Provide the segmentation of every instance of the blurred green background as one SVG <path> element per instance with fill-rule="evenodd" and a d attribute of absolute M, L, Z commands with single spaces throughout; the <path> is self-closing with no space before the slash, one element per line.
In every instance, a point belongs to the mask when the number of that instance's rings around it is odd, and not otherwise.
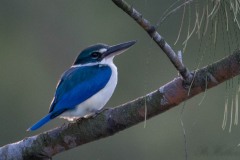
<path fill-rule="evenodd" d="M 0 103 L 1 109 L 0 124 L 0 146 L 18 141 L 26 137 L 31 136 L 61 125 L 68 122 L 60 119 L 55 119 L 36 132 L 26 132 L 27 128 L 46 114 L 55 90 L 56 84 L 60 76 L 71 64 L 80 51 L 89 45 L 101 42 L 112 45 L 130 40 L 138 40 L 137 44 L 128 51 L 115 59 L 119 74 L 119 81 L 115 92 L 106 107 L 112 107 L 116 106 L 155 90 L 177 76 L 177 72 L 164 54 L 142 29 L 127 15 L 109 0 L 54 0 L 50 1 L 46 0 L 37 1 L 27 0 L 23 1 L 15 0 L 1 0 L 0 5 Z M 152 159 L 176 159 L 185 160 L 183 131 L 180 124 L 182 104 L 181 105 L 147 121 L 147 127 L 142 123 L 110 137 L 84 145 L 58 155 L 53 158 L 60 160 L 71 159 L 122 160 L 135 159 L 141 160 Z M 184 112 L 182 116 L 186 132 L 187 148 L 189 159 L 212 159 L 226 159 L 230 160 L 239 159 L 240 153 L 240 135 L 239 126 L 232 126 L 232 132 L 228 133 L 229 123 L 229 115 L 226 130 L 221 129 L 222 124 L 225 100 L 227 94 L 231 103 L 231 94 L 235 95 L 235 90 L 238 86 L 236 80 L 231 81 L 207 91 L 205 95 L 201 94 L 186 102 Z M 196 68 L 202 56 L 201 67 L 225 56 L 228 50 L 237 49 L 232 46 L 225 50 L 225 42 L 230 39 L 220 40 L 215 47 L 205 47 L 212 41 L 205 37 L 204 44 L 194 35 L 190 40 L 187 49 L 183 55 L 185 64 L 192 70 Z M 175 0 L 142 0 L 138 1 L 127 0 L 155 25 L 166 10 Z M 181 36 L 181 41 L 174 45 L 180 25 L 183 9 L 170 16 L 159 26 L 158 30 L 175 50 L 183 49 L 182 42 L 187 36 Z M 183 28 L 183 33 L 187 33 L 187 24 Z M 204 48 L 210 52 L 203 52 Z"/>

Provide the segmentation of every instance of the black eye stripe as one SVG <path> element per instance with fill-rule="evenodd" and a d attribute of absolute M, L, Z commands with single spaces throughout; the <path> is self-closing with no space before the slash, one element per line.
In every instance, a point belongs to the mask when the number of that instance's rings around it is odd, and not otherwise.
<path fill-rule="evenodd" d="M 94 57 L 98 56 L 98 53 L 97 52 L 93 52 L 92 55 Z"/>
<path fill-rule="evenodd" d="M 102 55 L 98 52 L 93 52 L 92 54 L 91 52 L 91 57 L 94 58 L 98 58 Z"/>

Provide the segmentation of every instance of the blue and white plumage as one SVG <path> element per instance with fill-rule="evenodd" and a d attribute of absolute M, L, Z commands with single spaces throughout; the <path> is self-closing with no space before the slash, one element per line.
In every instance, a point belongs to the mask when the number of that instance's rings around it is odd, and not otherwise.
<path fill-rule="evenodd" d="M 48 114 L 27 130 L 35 130 L 39 128 L 46 123 L 52 119 L 58 116 L 72 121 L 78 118 L 87 116 L 95 113 L 99 110 L 103 108 L 108 101 L 112 95 L 117 84 L 117 69 L 113 62 L 113 57 L 127 50 L 131 46 L 136 43 L 133 41 L 129 41 L 118 45 L 110 46 L 103 44 L 98 44 L 87 48 L 81 52 L 75 61 L 71 68 L 64 72 L 57 86 L 56 90 L 55 95 L 51 104 L 50 109 Z"/>

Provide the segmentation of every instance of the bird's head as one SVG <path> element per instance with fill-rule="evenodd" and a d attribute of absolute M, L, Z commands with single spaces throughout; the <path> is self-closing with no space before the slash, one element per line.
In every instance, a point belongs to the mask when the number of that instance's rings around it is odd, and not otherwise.
<path fill-rule="evenodd" d="M 136 41 L 131 41 L 127 42 L 111 46 L 104 44 L 98 44 L 90 46 L 82 51 L 78 56 L 75 61 L 73 65 L 81 65 L 95 63 L 99 63 L 103 61 L 104 60 L 110 59 L 111 60 L 115 57 L 113 56 L 119 55 L 119 54 L 124 52 L 125 51 L 130 47 L 136 43 Z"/>

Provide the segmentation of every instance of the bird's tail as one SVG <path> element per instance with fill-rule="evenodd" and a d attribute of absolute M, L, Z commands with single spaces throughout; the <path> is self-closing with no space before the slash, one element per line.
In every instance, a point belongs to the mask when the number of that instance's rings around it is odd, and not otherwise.
<path fill-rule="evenodd" d="M 44 117 L 32 126 L 26 130 L 28 131 L 32 131 L 36 130 L 48 122 L 52 119 L 51 116 L 53 114 L 50 113 Z"/>

